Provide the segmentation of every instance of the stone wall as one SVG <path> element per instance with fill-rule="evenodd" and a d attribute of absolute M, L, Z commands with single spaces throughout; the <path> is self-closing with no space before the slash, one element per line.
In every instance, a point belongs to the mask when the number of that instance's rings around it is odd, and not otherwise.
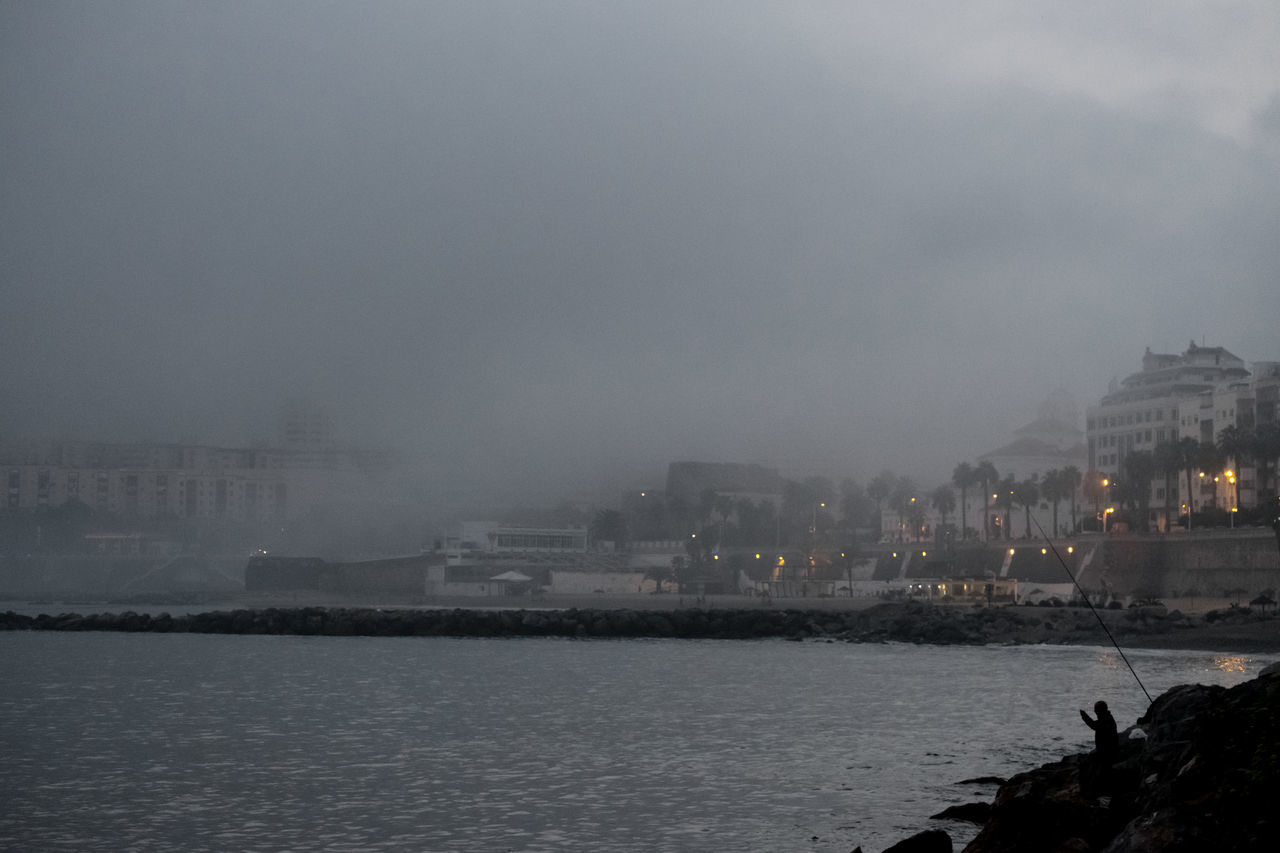
<path fill-rule="evenodd" d="M 1251 597 L 1265 589 L 1280 590 L 1280 550 L 1271 531 L 1251 531 L 1230 534 L 1195 536 L 1117 536 L 1104 541 L 1098 558 L 1101 562 L 1101 577 L 1115 595 L 1149 595 L 1163 597 L 1188 594 L 1189 589 L 1203 595 L 1221 595 L 1232 589 L 1244 590 Z"/>

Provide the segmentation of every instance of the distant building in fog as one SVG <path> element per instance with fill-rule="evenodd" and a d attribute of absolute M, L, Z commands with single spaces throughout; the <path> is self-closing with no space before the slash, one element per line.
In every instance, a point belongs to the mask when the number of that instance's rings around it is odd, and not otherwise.
<path fill-rule="evenodd" d="M 668 467 L 666 494 L 668 500 L 690 506 L 695 505 L 704 491 L 710 490 L 735 500 L 747 499 L 755 503 L 771 501 L 780 508 L 785 483 L 776 469 L 750 464 L 690 462 L 671 462 Z"/>
<path fill-rule="evenodd" d="M 338 447 L 331 422 L 321 406 L 295 399 L 283 406 L 277 446 L 232 448 L 190 444 L 57 441 L 0 442 L 0 474 L 6 490 L 0 512 L 37 511 L 77 501 L 95 511 L 112 514 L 123 520 L 164 518 L 261 522 L 284 520 L 324 501 L 367 494 L 372 477 L 390 470 L 396 458 L 391 452 Z"/>
<path fill-rule="evenodd" d="M 1164 441 L 1177 441 L 1184 436 L 1211 441 L 1216 437 L 1211 418 L 1205 425 L 1206 433 L 1202 436 L 1198 413 L 1202 396 L 1234 387 L 1247 390 L 1249 373 L 1243 360 L 1221 347 L 1201 347 L 1192 342 L 1183 354 L 1156 354 L 1147 348 L 1142 360 L 1142 371 L 1127 376 L 1120 384 L 1113 383 L 1107 394 L 1087 410 L 1088 467 L 1112 477 L 1118 474 L 1124 455 L 1133 450 L 1151 450 Z M 1220 426 L 1226 426 L 1225 417 L 1220 420 Z"/>
<path fill-rule="evenodd" d="M 1088 467 L 1111 480 L 1123 476 L 1126 455 L 1143 451 L 1155 452 L 1161 444 L 1189 438 L 1202 443 L 1218 442 L 1226 428 L 1233 427 L 1245 431 L 1280 421 L 1280 363 L 1256 361 L 1249 370 L 1244 360 L 1221 347 L 1197 346 L 1193 340 L 1182 354 L 1144 353 L 1141 371 L 1128 376 L 1087 410 Z M 1256 505 L 1259 491 L 1255 468 L 1241 464 L 1247 460 L 1226 460 L 1236 482 L 1228 487 L 1215 487 L 1212 477 L 1224 472 L 1206 470 L 1204 482 L 1189 490 L 1184 477 L 1176 478 L 1168 495 L 1163 474 L 1152 481 L 1148 523 L 1159 529 L 1168 529 L 1171 519 L 1166 517 L 1166 504 L 1177 514 L 1185 513 L 1189 504 L 1197 511 L 1212 507 L 1226 510 Z"/>
<path fill-rule="evenodd" d="M 0 445 L 0 468 L 6 487 L 3 511 L 32 511 L 78 501 L 93 509 L 125 518 L 161 518 L 216 519 L 250 522 L 282 519 L 329 496 L 362 492 L 368 475 L 387 469 L 392 461 L 389 454 L 368 451 L 324 450 L 293 450 L 278 448 L 225 448 L 195 445 L 161 444 L 117 444 L 80 442 L 11 442 Z"/>
<path fill-rule="evenodd" d="M 1055 392 L 1038 407 L 1036 420 L 1015 430 L 1016 439 L 1008 444 L 978 456 L 978 462 L 991 461 L 1002 478 L 1011 475 L 1019 482 L 1043 475 L 1046 471 L 1074 466 L 1083 473 L 1087 459 L 1084 431 L 1079 427 L 1079 412 L 1074 400 L 1067 392 L 1060 390 Z"/>
<path fill-rule="evenodd" d="M 975 458 L 977 462 L 991 461 L 1001 479 L 1011 475 L 1018 483 L 1033 478 L 1041 480 L 1046 472 L 1073 466 L 1083 474 L 1086 466 L 1084 432 L 1080 429 L 1078 408 L 1072 396 L 1064 390 L 1057 390 L 1037 407 L 1035 420 L 1013 431 L 1014 440 Z M 959 528 L 963 518 L 978 540 L 989 534 L 990 538 L 1023 538 L 1028 535 L 1025 513 L 1019 505 L 1009 515 L 1007 537 L 1003 528 L 1005 512 L 988 494 L 986 504 L 990 517 L 983 519 L 984 498 L 980 484 L 968 489 L 966 507 L 959 506 L 960 495 L 956 492 L 957 507 L 947 516 L 947 522 Z M 887 510 L 881 513 L 881 538 L 885 541 L 911 541 L 915 539 L 900 523 L 898 513 Z M 927 491 L 917 497 L 924 506 L 924 526 L 932 540 L 942 520 L 939 513 L 931 504 Z M 1048 532 L 1052 526 L 1052 508 L 1047 500 L 1042 499 L 1033 512 Z M 1059 509 L 1058 526 L 1069 529 L 1069 497 Z M 1040 534 L 1033 524 L 1029 535 L 1036 537 Z"/>

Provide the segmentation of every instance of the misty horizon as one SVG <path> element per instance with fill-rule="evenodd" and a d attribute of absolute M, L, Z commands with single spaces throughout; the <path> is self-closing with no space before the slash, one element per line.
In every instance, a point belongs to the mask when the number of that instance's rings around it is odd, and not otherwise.
<path fill-rule="evenodd" d="M 431 504 L 510 504 L 587 495 L 606 503 L 626 488 L 656 487 L 672 460 L 766 464 L 788 476 L 869 479 L 886 467 L 927 484 L 947 481 L 955 464 L 1000 447 L 1052 391 L 1066 390 L 1082 411 L 1140 365 L 1142 351 L 1181 352 L 1190 340 L 1224 347 L 1246 361 L 1280 361 L 1276 303 L 1280 212 L 1280 8 L 1264 1 L 1170 14 L 1154 1 L 1085 10 L 993 0 L 961 9 L 930 2 L 895 8 L 755 4 L 184 3 L 131 0 L 111 5 L 11 2 L 0 13 L 0 250 L 3 290 L 0 433 L 10 437 L 246 445 L 270 441 L 280 401 L 300 395 L 329 408 L 342 442 L 401 450 Z"/>

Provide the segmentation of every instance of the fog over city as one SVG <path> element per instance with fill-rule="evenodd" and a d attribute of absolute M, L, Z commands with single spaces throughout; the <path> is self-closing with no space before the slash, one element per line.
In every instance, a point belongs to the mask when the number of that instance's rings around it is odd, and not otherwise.
<path fill-rule="evenodd" d="M 1180 353 L 1192 339 L 1251 360 L 1280 360 L 1280 11 L 1274 0 L 1224 3 L 1050 3 L 998 0 L 968 3 L 174 2 L 17 2 L 0 5 L 0 431 L 9 436 L 242 445 L 270 441 L 281 399 L 300 395 L 327 405 L 344 442 L 400 449 L 430 502 L 615 500 L 621 488 L 659 485 L 670 460 L 758 462 L 789 476 L 870 477 L 885 467 L 929 484 L 947 480 L 955 464 L 1007 443 L 1051 390 L 1067 389 L 1082 408 L 1139 365 L 1143 349 Z"/>

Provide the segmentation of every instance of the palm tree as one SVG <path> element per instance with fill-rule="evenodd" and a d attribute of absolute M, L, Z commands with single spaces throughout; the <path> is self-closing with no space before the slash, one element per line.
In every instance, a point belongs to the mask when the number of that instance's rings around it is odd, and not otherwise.
<path fill-rule="evenodd" d="M 1008 473 L 997 485 L 997 505 L 1005 510 L 1001 526 L 1006 540 L 1011 538 L 1009 519 L 1018 484 L 1013 475 Z"/>
<path fill-rule="evenodd" d="M 627 523 L 625 515 L 620 511 L 612 509 L 602 509 L 595 514 L 590 527 L 591 536 L 594 541 L 613 541 L 615 550 L 621 551 L 625 550 L 627 534 Z"/>
<path fill-rule="evenodd" d="M 1139 517 L 1137 527 L 1144 531 L 1149 529 L 1149 506 L 1152 481 L 1156 471 L 1156 464 L 1152 451 L 1130 451 L 1124 458 L 1124 477 L 1122 495 L 1136 511 Z"/>
<path fill-rule="evenodd" d="M 1193 475 L 1199 456 L 1199 442 L 1190 437 L 1184 437 L 1178 441 L 1177 445 L 1181 461 L 1181 467 L 1185 471 L 1187 486 L 1187 529 L 1189 533 L 1192 526 L 1192 517 L 1195 508 L 1194 504 Z"/>
<path fill-rule="evenodd" d="M 1210 441 L 1199 442 L 1199 448 L 1197 456 L 1197 466 L 1200 470 L 1201 477 L 1212 477 L 1206 483 L 1211 485 L 1213 497 L 1212 498 L 1214 509 L 1218 509 L 1217 474 L 1222 470 L 1224 459 L 1217 445 Z"/>
<path fill-rule="evenodd" d="M 989 499 L 992 494 L 992 488 L 999 479 L 999 475 L 993 463 L 988 460 L 983 460 L 974 468 L 974 478 L 983 486 L 983 496 L 984 512 L 983 523 L 984 537 L 989 540 L 990 536 L 989 529 Z"/>
<path fill-rule="evenodd" d="M 1025 512 L 1024 527 L 1025 538 L 1031 538 L 1031 509 L 1040 501 L 1040 492 L 1036 477 L 1034 473 L 1030 478 L 1016 484 L 1013 490 L 1013 499 L 1023 507 Z"/>
<path fill-rule="evenodd" d="M 911 498 L 907 505 L 906 512 L 907 522 L 911 527 L 915 541 L 920 541 L 925 527 L 926 513 L 922 501 Z"/>
<path fill-rule="evenodd" d="M 948 514 L 955 509 L 956 503 L 955 494 L 949 485 L 944 484 L 937 487 L 930 495 L 931 504 L 939 512 L 941 519 L 940 529 L 946 526 Z"/>
<path fill-rule="evenodd" d="M 1076 466 L 1068 465 L 1062 469 L 1063 485 L 1070 497 L 1071 508 L 1072 530 L 1076 527 L 1077 508 L 1076 499 L 1082 480 L 1082 474 Z"/>
<path fill-rule="evenodd" d="M 1103 485 L 1107 480 L 1106 476 L 1098 470 L 1091 469 L 1083 478 L 1083 495 L 1094 504 L 1095 517 L 1101 522 L 1100 504 L 1105 494 L 1106 487 Z"/>
<path fill-rule="evenodd" d="M 1170 441 L 1166 441 L 1158 444 L 1153 454 L 1153 461 L 1157 472 L 1163 474 L 1165 481 L 1165 533 L 1169 532 L 1173 517 L 1173 502 L 1176 483 L 1181 465 L 1181 458 L 1177 443 Z"/>
<path fill-rule="evenodd" d="M 967 538 L 967 489 L 976 484 L 974 468 L 967 462 L 960 462 L 953 471 L 952 482 L 960 492 L 960 505 L 962 516 L 962 540 Z"/>
<path fill-rule="evenodd" d="M 914 481 L 907 477 L 898 477 L 895 482 L 889 499 L 891 507 L 897 511 L 899 524 L 899 541 L 901 541 L 901 533 L 904 528 L 906 519 L 912 507 L 916 502 L 916 493 L 918 489 Z"/>
<path fill-rule="evenodd" d="M 1229 425 L 1222 430 L 1218 437 L 1217 446 L 1228 468 L 1234 468 L 1234 476 L 1228 479 L 1234 484 L 1239 478 L 1241 468 L 1247 465 L 1256 469 L 1256 462 L 1252 453 L 1255 444 L 1254 430 L 1248 429 L 1241 429 L 1234 425 Z M 1238 492 L 1235 496 L 1238 505 Z"/>
<path fill-rule="evenodd" d="M 1061 469 L 1050 469 L 1042 474 L 1040 491 L 1043 498 L 1052 505 L 1053 535 L 1058 536 L 1060 532 L 1058 525 L 1058 509 L 1060 501 L 1066 496 L 1065 476 Z"/>
<path fill-rule="evenodd" d="M 893 491 L 893 483 L 896 479 L 891 470 L 884 470 L 872 478 L 872 482 L 867 484 L 867 497 L 876 502 L 876 514 L 879 515 L 884 509 L 884 501 Z"/>
<path fill-rule="evenodd" d="M 851 531 L 865 524 L 869 514 L 865 492 L 853 478 L 846 478 L 841 481 L 840 488 L 841 496 L 839 502 L 840 508 L 845 524 Z"/>

